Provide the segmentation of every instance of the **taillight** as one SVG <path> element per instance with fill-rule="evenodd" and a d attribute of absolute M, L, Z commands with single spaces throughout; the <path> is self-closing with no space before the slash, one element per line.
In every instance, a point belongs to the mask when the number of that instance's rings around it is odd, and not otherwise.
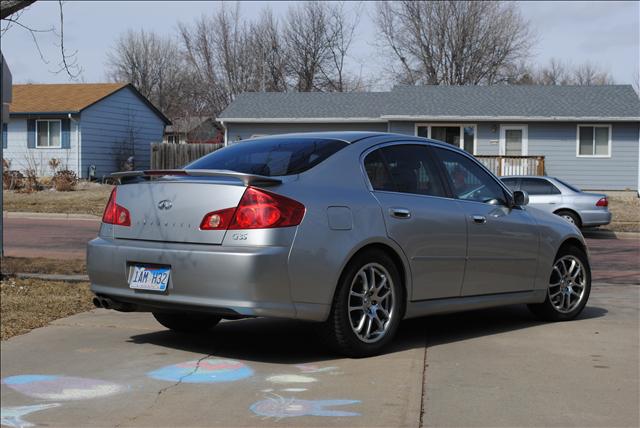
<path fill-rule="evenodd" d="M 247 187 L 237 207 L 224 209 L 206 214 L 199 227 L 203 230 L 225 230 L 274 228 L 295 226 L 301 223 L 306 208 L 298 202 L 289 198 L 257 188 Z"/>
<path fill-rule="evenodd" d="M 608 201 L 607 197 L 603 197 L 598 200 L 596 204 L 597 207 L 607 207 L 608 205 Z"/>
<path fill-rule="evenodd" d="M 102 217 L 102 222 L 121 226 L 130 226 L 131 224 L 130 214 L 128 210 L 122 206 L 116 203 L 117 192 L 117 188 L 114 187 L 111 193 L 109 200 Z"/>

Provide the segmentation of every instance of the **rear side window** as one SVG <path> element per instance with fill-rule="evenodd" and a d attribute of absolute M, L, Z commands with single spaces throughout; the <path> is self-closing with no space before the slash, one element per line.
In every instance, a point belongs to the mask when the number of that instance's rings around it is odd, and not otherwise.
<path fill-rule="evenodd" d="M 516 178 L 508 178 L 504 179 L 501 179 L 504 184 L 511 190 L 513 191 L 518 190 L 517 186 L 518 184 L 518 179 Z"/>
<path fill-rule="evenodd" d="M 522 178 L 520 187 L 522 191 L 523 190 L 527 191 L 528 194 L 533 195 L 547 195 L 560 194 L 560 192 L 553 184 L 548 181 L 544 179 Z"/>
<path fill-rule="evenodd" d="M 348 145 L 345 141 L 322 139 L 287 139 L 267 138 L 254 141 L 241 142 L 214 152 L 186 166 L 186 169 L 205 169 L 228 170 L 244 173 L 268 176 L 282 176 L 298 174 L 307 171 Z"/>
<path fill-rule="evenodd" d="M 372 186 L 374 190 L 382 190 L 433 196 L 445 196 L 444 188 L 436 170 L 435 166 L 430 158 L 430 152 L 426 146 L 409 144 L 388 146 L 377 150 L 369 154 L 365 159 L 365 167 Z"/>

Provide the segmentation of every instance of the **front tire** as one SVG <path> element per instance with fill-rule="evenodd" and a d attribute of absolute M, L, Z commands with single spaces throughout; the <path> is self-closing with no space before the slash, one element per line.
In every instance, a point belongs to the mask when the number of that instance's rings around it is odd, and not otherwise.
<path fill-rule="evenodd" d="M 168 313 L 152 312 L 154 318 L 163 326 L 173 331 L 183 333 L 198 333 L 207 331 L 217 325 L 221 319 L 220 317 L 214 315 L 206 314 L 176 313 Z"/>
<path fill-rule="evenodd" d="M 377 354 L 392 341 L 404 313 L 405 295 L 398 270 L 393 260 L 383 250 L 371 249 L 358 254 L 348 265 L 340 278 L 328 320 L 324 323 L 323 329 L 331 346 L 340 352 L 350 357 L 364 357 Z"/>
<path fill-rule="evenodd" d="M 561 249 L 556 257 L 550 278 L 545 301 L 539 304 L 533 304 L 527 305 L 535 316 L 544 321 L 565 321 L 574 319 L 582 312 L 589 298 L 591 286 L 591 273 L 588 258 L 583 250 L 574 246 Z"/>

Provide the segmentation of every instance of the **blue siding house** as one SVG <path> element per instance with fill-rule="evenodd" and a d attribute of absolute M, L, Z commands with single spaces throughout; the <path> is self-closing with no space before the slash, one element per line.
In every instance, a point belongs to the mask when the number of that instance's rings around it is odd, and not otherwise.
<path fill-rule="evenodd" d="M 640 99 L 630 85 L 593 86 L 498 86 L 399 86 L 388 92 L 350 93 L 248 93 L 239 95 L 217 118 L 225 129 L 225 143 L 231 144 L 251 137 L 290 132 L 350 130 L 379 131 L 422 136 L 444 141 L 462 148 L 479 157 L 486 164 L 493 161 L 494 171 L 506 175 L 532 172 L 517 168 L 530 158 L 543 159 L 544 173 L 567 181 L 584 189 L 640 191 Z M 502 167 L 495 168 L 497 160 Z"/>
<path fill-rule="evenodd" d="M 100 178 L 120 169 L 127 158 L 133 156 L 136 168 L 149 168 L 150 156 L 150 143 L 162 141 L 165 126 L 170 121 L 130 84 L 39 84 L 13 85 L 13 98 L 10 108 L 10 120 L 3 128 L 2 141 L 5 159 L 11 162 L 11 169 L 24 170 L 32 168 L 41 176 L 52 174 L 47 163 L 53 158 L 61 160 L 62 167 L 74 171 L 80 178 L 87 178 L 90 171 L 95 171 L 96 178 Z"/>

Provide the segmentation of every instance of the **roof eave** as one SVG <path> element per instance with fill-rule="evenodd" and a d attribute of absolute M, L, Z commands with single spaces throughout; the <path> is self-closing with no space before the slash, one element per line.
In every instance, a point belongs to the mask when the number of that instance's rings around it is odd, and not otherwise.
<path fill-rule="evenodd" d="M 349 117 L 345 118 L 343 117 L 339 118 L 331 117 L 312 117 L 282 118 L 247 118 L 237 117 L 233 118 L 219 117 L 215 121 L 222 123 L 289 123 L 293 122 L 300 123 L 340 123 L 363 122 L 387 123 L 387 120 L 381 117 Z"/>
<path fill-rule="evenodd" d="M 18 116 L 41 115 L 59 115 L 78 114 L 81 112 L 77 110 L 68 110 L 66 111 L 44 111 L 40 112 L 36 111 L 30 112 L 15 112 L 11 111 L 9 112 L 10 116 Z"/>
<path fill-rule="evenodd" d="M 570 116 L 454 116 L 450 115 L 442 116 L 406 115 L 384 115 L 380 117 L 386 121 L 517 121 L 540 122 L 582 122 L 586 121 L 593 122 L 629 122 L 640 121 L 640 116 Z"/>

